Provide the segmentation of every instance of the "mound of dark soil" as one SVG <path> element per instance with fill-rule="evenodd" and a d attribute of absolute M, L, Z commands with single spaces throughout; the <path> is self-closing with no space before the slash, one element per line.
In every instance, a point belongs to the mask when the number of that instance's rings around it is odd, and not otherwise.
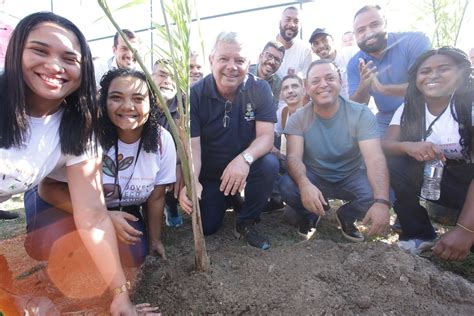
<path fill-rule="evenodd" d="M 396 246 L 381 242 L 348 243 L 342 240 L 331 215 L 321 222 L 316 236 L 312 240 L 299 242 L 294 228 L 282 222 L 282 212 L 265 213 L 258 229 L 272 237 L 272 248 L 266 252 L 247 246 L 243 241 L 235 239 L 232 234 L 233 215 L 230 211 L 224 225 L 216 235 L 205 237 L 211 264 L 208 273 L 198 273 L 194 271 L 194 254 L 190 221 L 185 221 L 184 227 L 166 231 L 164 239 L 167 247 L 168 261 L 149 256 L 142 272 L 134 297 L 134 301 L 151 303 L 160 307 L 163 314 L 332 314 L 338 315 L 349 314 L 380 315 L 384 314 L 451 315 L 474 315 L 474 284 L 459 276 L 439 269 L 429 260 L 402 252 Z"/>

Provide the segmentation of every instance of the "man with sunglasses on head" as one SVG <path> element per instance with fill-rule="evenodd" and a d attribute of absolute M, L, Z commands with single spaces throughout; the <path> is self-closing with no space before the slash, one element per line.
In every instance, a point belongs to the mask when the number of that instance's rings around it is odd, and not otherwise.
<path fill-rule="evenodd" d="M 283 60 L 285 54 L 285 50 L 284 46 L 280 42 L 274 41 L 269 41 L 264 47 L 262 52 L 259 56 L 258 64 L 250 65 L 249 69 L 249 73 L 267 81 L 271 87 L 274 99 L 277 105 L 280 97 L 281 85 L 281 79 L 277 73 Z"/>
<path fill-rule="evenodd" d="M 249 61 L 246 47 L 235 32 L 222 32 L 218 36 L 209 58 L 212 73 L 192 86 L 190 94 L 191 144 L 194 177 L 196 181 L 196 193 L 199 199 L 203 232 L 208 235 L 216 232 L 222 224 L 226 210 L 237 203 L 240 192 L 244 191 L 245 201 L 236 216 L 234 235 L 239 238 L 244 238 L 249 245 L 266 251 L 270 246 L 269 240 L 256 230 L 255 224 L 259 222 L 261 213 L 271 193 L 279 167 L 277 158 L 271 152 L 274 136 L 273 131 L 276 115 L 271 91 L 267 82 L 248 73 Z M 193 206 L 184 187 L 180 193 L 180 204 L 187 213 L 193 212 Z"/>

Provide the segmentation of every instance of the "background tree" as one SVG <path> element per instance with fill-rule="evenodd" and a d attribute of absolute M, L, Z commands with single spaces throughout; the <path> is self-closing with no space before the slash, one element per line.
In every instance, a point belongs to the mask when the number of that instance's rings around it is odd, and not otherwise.
<path fill-rule="evenodd" d="M 460 31 L 463 25 L 463 21 L 468 7 L 470 3 L 470 0 L 424 0 L 418 7 L 419 15 L 413 25 L 413 29 L 417 29 L 416 25 L 423 24 L 427 25 L 429 29 L 433 32 L 429 34 L 433 47 L 439 47 L 448 45 L 456 47 Z"/>

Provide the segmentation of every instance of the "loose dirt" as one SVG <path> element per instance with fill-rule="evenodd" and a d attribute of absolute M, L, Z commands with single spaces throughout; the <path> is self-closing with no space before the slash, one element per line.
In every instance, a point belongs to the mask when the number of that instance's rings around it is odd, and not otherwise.
<path fill-rule="evenodd" d="M 392 234 L 378 240 L 361 243 L 348 243 L 340 234 L 332 211 L 320 222 L 317 233 L 310 241 L 301 241 L 294 227 L 284 223 L 282 211 L 263 214 L 259 229 L 270 237 L 273 246 L 266 252 L 248 246 L 233 236 L 234 212 L 228 212 L 223 226 L 216 234 L 206 237 L 206 244 L 211 263 L 208 273 L 194 272 L 194 252 L 190 219 L 186 218 L 183 227 L 165 230 L 163 238 L 169 260 L 148 256 L 136 283 L 133 299 L 136 303 L 147 302 L 159 307 L 163 315 L 188 314 L 245 314 L 306 315 L 310 314 L 343 315 L 361 314 L 368 315 L 433 315 L 474 315 L 474 263 L 474 255 L 470 255 L 458 268 L 446 267 L 452 270 L 461 271 L 465 278 L 440 268 L 439 261 L 429 257 L 418 257 L 400 251 L 394 243 L 396 236 Z M 66 298 L 45 278 L 40 265 L 25 254 L 23 246 L 24 235 L 20 235 L 0 241 L 0 252 L 6 259 L 13 278 L 11 289 L 18 299 L 34 303 L 34 299 L 45 298 L 40 303 L 51 312 L 44 315 L 52 315 L 54 311 L 67 315 L 84 315 L 107 314 L 107 295 L 95 299 L 75 300 Z M 77 285 L 86 288 L 94 283 L 88 278 L 76 278 Z"/>
<path fill-rule="evenodd" d="M 174 245 L 168 248 L 168 261 L 150 257 L 143 268 L 134 299 L 138 301 L 147 301 L 159 306 L 163 314 L 269 314 L 296 315 L 319 314 L 336 315 L 355 314 L 374 315 L 391 314 L 404 315 L 409 314 L 426 315 L 439 314 L 474 315 L 474 284 L 461 277 L 450 272 L 442 271 L 426 258 L 418 257 L 402 252 L 397 246 L 378 241 L 359 243 L 348 243 L 343 240 L 336 226 L 333 213 L 319 223 L 319 232 L 309 241 L 299 242 L 294 228 L 284 223 L 281 211 L 263 215 L 260 230 L 272 238 L 272 248 L 266 252 L 247 246 L 244 242 L 233 237 L 232 230 L 234 218 L 230 212 L 222 229 L 214 235 L 205 238 L 211 263 L 208 273 L 196 273 L 193 269 L 194 261 L 189 223 L 175 231 L 168 229 L 165 238 Z"/>

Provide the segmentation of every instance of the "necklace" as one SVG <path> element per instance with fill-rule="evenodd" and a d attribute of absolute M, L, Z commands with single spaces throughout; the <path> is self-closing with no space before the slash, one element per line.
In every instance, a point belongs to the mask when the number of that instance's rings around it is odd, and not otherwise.
<path fill-rule="evenodd" d="M 132 172 L 125 185 L 123 189 L 125 190 L 132 178 L 134 173 L 135 169 L 141 150 L 143 142 L 144 141 L 141 137 L 139 143 Z M 115 150 L 115 162 L 117 170 L 116 174 L 115 175 L 114 183 L 117 187 L 118 186 L 119 179 L 118 181 L 119 173 L 119 169 L 118 148 L 118 139 L 117 139 L 114 144 Z M 119 209 L 121 208 L 122 194 L 122 189 L 119 187 L 118 191 L 119 199 L 119 206 L 118 204 Z"/>

